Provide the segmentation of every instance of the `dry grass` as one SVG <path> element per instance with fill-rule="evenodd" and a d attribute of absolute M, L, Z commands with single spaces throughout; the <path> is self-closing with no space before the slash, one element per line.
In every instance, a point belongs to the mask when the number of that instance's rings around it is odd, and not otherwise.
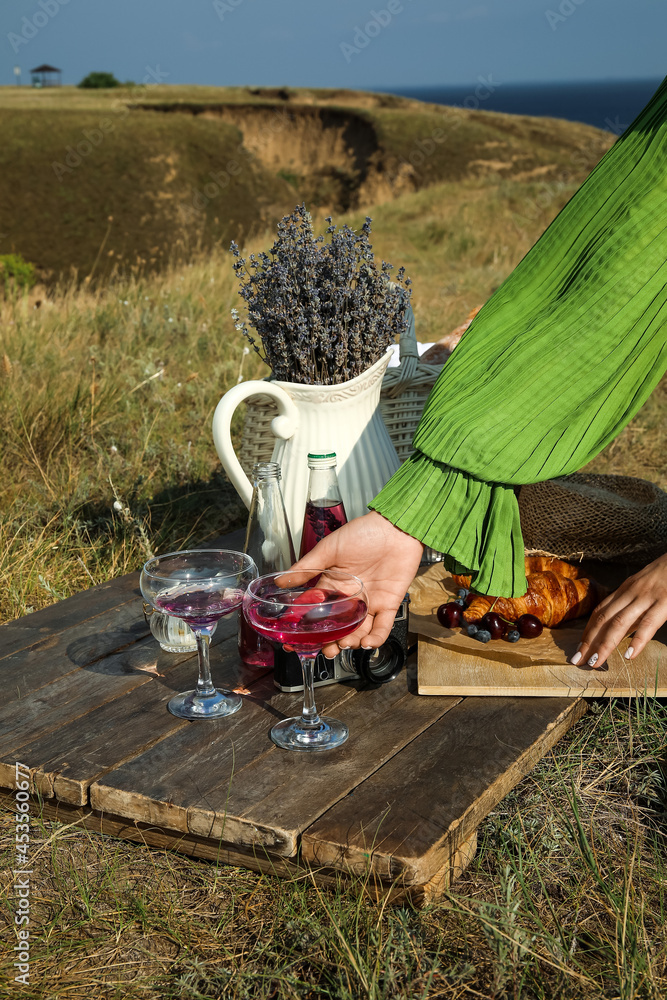
<path fill-rule="evenodd" d="M 481 825 L 479 855 L 442 902 L 419 911 L 409 906 L 387 906 L 365 897 L 363 881 L 320 890 L 308 877 L 292 881 L 199 861 L 50 822 L 36 824 L 31 835 L 33 940 L 29 997 L 63 998 L 85 995 L 108 998 L 276 998 L 379 1000 L 430 998 L 623 998 L 661 998 L 667 988 L 667 933 L 665 929 L 665 708 L 649 698 L 632 703 L 593 703 L 592 710 Z M 13 843 L 13 816 L 1 811 L 0 847 L 9 873 Z M 12 938 L 11 875 L 2 877 L 6 901 L 0 913 L 8 943 Z M 1 972 L 8 982 L 12 976 L 10 949 L 5 951 Z"/>
<path fill-rule="evenodd" d="M 612 135 L 582 124 L 448 108 L 397 97 L 356 92 L 149 85 L 94 92 L 75 88 L 0 88 L 0 213 L 3 219 L 0 252 L 17 252 L 37 267 L 42 280 L 54 283 L 75 273 L 107 282 L 115 267 L 127 275 L 164 270 L 171 260 L 187 261 L 196 246 L 211 251 L 274 224 L 300 200 L 337 212 L 384 200 L 446 180 L 457 182 L 478 175 L 515 180 L 537 177 L 542 186 L 581 182 L 613 140 Z"/>
<path fill-rule="evenodd" d="M 243 355 L 244 343 L 231 322 L 230 309 L 237 300 L 230 255 L 218 250 L 156 277 L 121 279 L 98 290 L 69 284 L 48 292 L 43 287 L 0 303 L 0 424 L 4 446 L 0 458 L 0 504 L 4 513 L 0 528 L 0 620 L 10 619 L 139 565 L 147 551 L 132 521 L 113 511 L 114 486 L 139 523 L 145 526 L 156 551 L 227 531 L 243 522 L 244 510 L 220 473 L 209 430 L 214 408 L 222 394 L 237 381 L 241 364 L 245 379 L 267 373 L 254 354 Z M 458 324 L 474 304 L 484 301 L 520 258 L 560 204 L 558 200 L 527 230 L 514 223 L 515 201 L 533 190 L 518 184 L 508 200 L 506 184 L 494 187 L 489 181 L 468 181 L 461 185 L 445 184 L 373 209 L 375 252 L 397 265 L 405 263 L 415 283 L 414 300 L 420 340 L 434 339 Z M 496 232 L 493 251 L 482 233 Z M 348 218 L 356 227 L 365 213 Z M 254 242 L 256 247 L 269 243 L 269 235 Z"/>
<path fill-rule="evenodd" d="M 423 910 L 377 904 L 364 897 L 362 882 L 322 891 L 306 879 L 291 882 L 208 863 L 38 820 L 31 833 L 33 945 L 29 997 L 179 998 L 329 998 L 339 1000 L 414 998 L 659 998 L 667 988 L 667 942 L 665 932 L 665 708 L 653 698 L 631 703 L 599 704 L 481 825 L 479 855 L 443 902 Z M 6 620 L 140 565 L 148 545 L 157 550 L 203 539 L 241 523 L 245 513 L 220 474 L 209 431 L 213 407 L 238 376 L 244 348 L 228 317 L 236 295 L 228 257 L 217 253 L 149 280 L 136 277 L 96 292 L 72 287 L 3 302 L 1 310 L 0 425 L 2 429 L 0 550 L 1 616 Z M 414 281 L 419 339 L 432 340 L 458 324 L 473 305 L 486 300 L 569 196 L 567 187 L 537 201 L 539 185 L 473 179 L 412 194 L 373 210 L 376 253 L 407 268 Z M 644 475 L 664 484 L 665 382 L 630 426 L 594 463 L 599 470 Z M 13 815 L 1 810 L 3 863 L 0 923 L 8 946 L 1 961 L 3 981 L 13 996 Z M 125 518 L 113 510 L 114 489 L 132 512 Z M 244 377 L 264 374 L 245 357 Z"/>

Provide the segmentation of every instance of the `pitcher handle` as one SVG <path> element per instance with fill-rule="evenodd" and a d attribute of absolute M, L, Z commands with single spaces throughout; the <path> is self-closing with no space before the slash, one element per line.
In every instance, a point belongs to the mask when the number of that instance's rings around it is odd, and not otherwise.
<path fill-rule="evenodd" d="M 215 411 L 212 424 L 213 438 L 219 458 L 229 478 L 245 505 L 249 510 L 252 496 L 252 487 L 242 467 L 234 450 L 231 437 L 231 423 L 234 411 L 240 403 L 251 396 L 264 395 L 273 398 L 277 403 L 279 413 L 271 422 L 271 430 L 274 436 L 286 440 L 292 437 L 298 428 L 299 413 L 295 404 L 287 392 L 275 383 L 256 380 L 239 384 L 228 391 L 220 400 Z"/>

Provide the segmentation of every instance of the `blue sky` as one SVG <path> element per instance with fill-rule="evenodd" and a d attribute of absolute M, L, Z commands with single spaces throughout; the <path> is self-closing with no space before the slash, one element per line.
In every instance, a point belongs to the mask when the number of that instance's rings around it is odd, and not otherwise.
<path fill-rule="evenodd" d="M 151 72 L 167 83 L 272 85 L 375 88 L 468 84 L 489 75 L 501 82 L 660 78 L 666 74 L 667 4 L 662 0 L 361 0 L 65 0 L 4 0 L 0 13 L 0 84 L 14 83 L 13 65 L 21 65 L 25 84 L 29 68 L 46 61 L 62 68 L 64 83 L 76 83 L 91 70 L 111 70 L 119 79 L 150 83 Z"/>

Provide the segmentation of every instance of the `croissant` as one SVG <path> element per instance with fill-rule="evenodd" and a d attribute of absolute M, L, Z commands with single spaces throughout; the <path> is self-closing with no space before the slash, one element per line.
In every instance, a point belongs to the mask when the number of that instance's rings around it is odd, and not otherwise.
<path fill-rule="evenodd" d="M 525 557 L 525 566 L 526 576 L 538 572 L 551 571 L 570 579 L 578 579 L 580 575 L 580 571 L 579 567 L 553 556 L 547 556 L 531 555 Z"/>
<path fill-rule="evenodd" d="M 528 574 L 528 591 L 520 598 L 496 598 L 489 596 L 477 596 L 471 603 L 465 613 L 465 621 L 470 622 L 476 621 L 493 608 L 500 616 L 511 621 L 526 613 L 534 615 L 547 627 L 553 627 L 565 621 L 577 618 L 590 612 L 599 602 L 604 593 L 595 581 L 587 578 L 578 578 L 572 579 L 550 570 Z"/>
<path fill-rule="evenodd" d="M 570 579 L 579 579 L 579 567 L 552 556 L 545 556 L 531 555 L 525 557 L 525 568 L 526 576 L 537 572 L 552 571 Z M 453 575 L 452 579 L 457 587 L 469 589 L 471 585 L 472 575 Z"/>

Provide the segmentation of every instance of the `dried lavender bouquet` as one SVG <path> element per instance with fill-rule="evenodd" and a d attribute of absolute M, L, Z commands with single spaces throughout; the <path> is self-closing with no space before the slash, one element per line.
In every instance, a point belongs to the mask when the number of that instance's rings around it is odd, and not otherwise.
<path fill-rule="evenodd" d="M 233 241 L 230 249 L 236 259 L 233 266 L 241 284 L 239 293 L 247 303 L 248 323 L 241 319 L 237 310 L 231 310 L 235 324 L 269 366 L 277 380 L 306 384 L 340 384 L 360 374 L 381 358 L 389 346 L 406 328 L 411 283 L 402 266 L 393 279 L 388 278 L 393 265 L 382 261 L 381 268 L 377 267 L 369 240 L 372 219 L 367 217 L 359 235 L 345 224 L 339 230 L 328 216 L 327 240 L 323 235 L 315 236 L 311 218 L 303 204 L 278 224 L 278 235 L 269 253 L 252 254 L 245 260 Z M 258 333 L 263 351 L 249 331 L 248 325 Z"/>

